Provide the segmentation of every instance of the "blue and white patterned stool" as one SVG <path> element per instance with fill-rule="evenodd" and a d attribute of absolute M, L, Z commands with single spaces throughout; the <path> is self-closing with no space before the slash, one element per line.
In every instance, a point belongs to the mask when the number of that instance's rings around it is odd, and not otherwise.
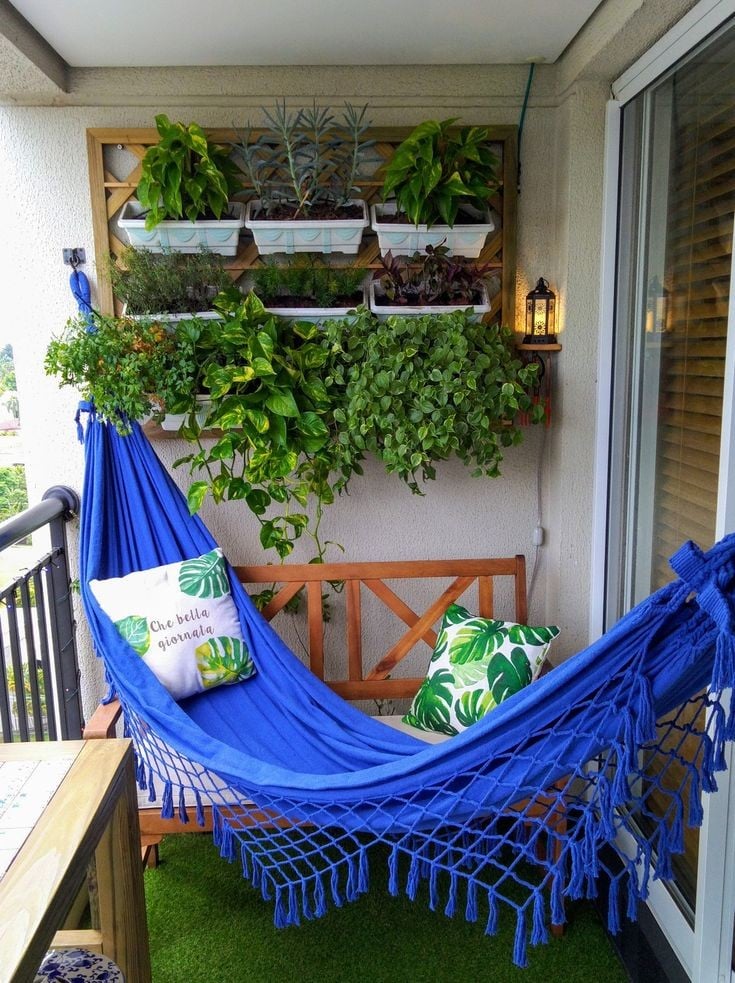
<path fill-rule="evenodd" d="M 50 950 L 46 955 L 33 983 L 125 983 L 123 974 L 119 967 L 109 958 L 85 949 L 76 948 L 63 950 Z"/>

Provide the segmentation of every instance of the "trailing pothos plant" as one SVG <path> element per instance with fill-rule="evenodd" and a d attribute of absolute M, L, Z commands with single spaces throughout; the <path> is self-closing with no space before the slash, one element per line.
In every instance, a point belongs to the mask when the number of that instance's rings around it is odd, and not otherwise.
<path fill-rule="evenodd" d="M 482 209 L 498 186 L 497 170 L 499 161 L 490 148 L 488 129 L 474 126 L 455 127 L 456 117 L 439 122 L 431 120 L 420 123 L 398 147 L 385 169 L 382 193 L 384 200 L 394 195 L 400 213 L 404 213 L 412 224 L 431 226 L 439 222 L 454 227 L 460 207 L 465 204 Z"/>
<path fill-rule="evenodd" d="M 422 493 L 418 481 L 436 478 L 436 463 L 456 456 L 473 469 L 472 475 L 499 476 L 503 449 L 522 441 L 522 431 L 513 421 L 519 412 L 529 413 L 532 422 L 539 422 L 544 414 L 543 406 L 533 404 L 530 394 L 538 373 L 537 365 L 524 366 L 514 353 L 512 332 L 508 328 L 475 322 L 467 311 L 411 317 L 394 315 L 379 323 L 362 307 L 354 317 L 325 324 L 325 340 L 330 349 L 329 375 L 324 379 L 329 390 L 340 393 L 340 403 L 334 410 L 343 473 L 350 473 L 368 452 L 380 457 L 387 471 L 399 475 L 415 493 Z"/>
<path fill-rule="evenodd" d="M 304 322 L 290 323 L 271 315 L 253 292 L 244 297 L 233 287 L 214 300 L 223 321 L 189 322 L 188 328 L 199 357 L 198 390 L 211 399 L 211 407 L 204 421 L 192 409 L 179 434 L 197 444 L 198 450 L 175 462 L 175 466 L 188 465 L 196 479 L 187 491 L 190 512 L 197 512 L 209 493 L 215 502 L 243 500 L 260 523 L 260 541 L 265 549 L 273 548 L 282 559 L 291 554 L 296 540 L 306 533 L 313 539 L 320 562 L 328 544 L 320 539 L 319 530 L 324 506 L 330 504 L 351 473 L 333 433 L 335 396 L 325 385 L 323 368 L 329 356 L 318 326 Z M 213 443 L 205 438 L 205 431 L 221 431 Z"/>
<path fill-rule="evenodd" d="M 158 143 L 148 148 L 141 162 L 141 174 L 136 193 L 140 204 L 147 209 L 145 228 L 150 230 L 165 219 L 187 219 L 191 221 L 210 215 L 219 219 L 226 210 L 230 195 L 242 189 L 238 176 L 238 170 L 230 158 L 231 148 L 219 146 L 210 142 L 202 129 L 195 123 L 185 125 L 179 122 L 171 122 L 164 113 L 154 117 L 159 137 Z"/>

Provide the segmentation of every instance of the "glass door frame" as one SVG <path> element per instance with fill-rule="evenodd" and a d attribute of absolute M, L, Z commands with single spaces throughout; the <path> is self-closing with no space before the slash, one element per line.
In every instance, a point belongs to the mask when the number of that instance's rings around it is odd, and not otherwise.
<path fill-rule="evenodd" d="M 607 106 L 604 172 L 600 310 L 598 341 L 598 390 L 590 609 L 590 638 L 597 638 L 604 629 L 608 559 L 608 517 L 611 446 L 614 323 L 615 307 L 606 300 L 616 297 L 617 275 L 618 219 L 621 161 L 621 114 L 623 106 L 646 89 L 735 13 L 735 0 L 702 0 L 612 85 L 613 97 Z M 648 905 L 687 974 L 696 983 L 735 983 L 735 973 L 731 972 L 735 902 L 735 755 L 731 746 L 728 750 L 728 771 L 721 776 L 719 792 L 703 796 L 704 820 L 700 835 L 696 908 L 693 928 L 662 881 L 651 881 Z M 730 293 L 718 495 L 717 537 L 735 529 L 735 288 Z M 735 248 L 731 281 L 735 285 Z"/>

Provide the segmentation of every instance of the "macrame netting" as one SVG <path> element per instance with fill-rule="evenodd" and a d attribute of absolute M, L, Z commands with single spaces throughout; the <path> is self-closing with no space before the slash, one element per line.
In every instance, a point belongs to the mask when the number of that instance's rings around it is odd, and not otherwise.
<path fill-rule="evenodd" d="M 716 790 L 715 773 L 725 769 L 724 745 L 735 733 L 720 697 L 735 677 L 735 536 L 727 537 L 705 554 L 689 542 L 671 560 L 679 579 L 640 604 L 594 644 L 507 701 L 462 734 L 440 745 L 428 745 L 365 716 L 339 698 L 303 666 L 259 615 L 233 574 L 230 587 L 259 673 L 250 680 L 175 703 L 98 607 L 87 582 L 200 555 L 215 544 L 200 520 L 190 517 L 182 497 L 137 426 L 130 437 L 119 437 L 112 426 L 92 418 L 86 433 L 86 469 L 81 528 L 82 594 L 92 634 L 136 747 L 138 780 L 153 802 L 160 796 L 162 815 L 188 821 L 191 807 L 201 824 L 205 804 L 213 807 L 215 840 L 223 857 L 240 859 L 244 875 L 274 907 L 276 925 L 285 927 L 319 915 L 369 890 L 368 853 L 376 843 L 388 846 L 389 890 L 414 898 L 422 881 L 428 882 L 430 908 L 483 923 L 489 935 L 497 930 L 500 906 L 513 908 L 516 922 L 513 962 L 527 965 L 527 945 L 547 941 L 547 924 L 564 922 L 564 898 L 596 897 L 600 873 L 606 874 L 610 931 L 617 932 L 624 917 L 635 919 L 638 902 L 647 897 L 650 878 L 671 878 L 673 857 L 684 850 L 684 829 L 702 823 L 700 792 Z"/>

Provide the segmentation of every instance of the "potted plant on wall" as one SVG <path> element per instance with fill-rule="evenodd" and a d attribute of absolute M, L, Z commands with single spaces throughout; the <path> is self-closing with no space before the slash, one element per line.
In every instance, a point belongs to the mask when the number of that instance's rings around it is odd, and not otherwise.
<path fill-rule="evenodd" d="M 84 317 L 70 321 L 63 336 L 50 342 L 45 369 L 95 403 L 97 412 L 126 434 L 132 420 L 176 410 L 185 415 L 178 435 L 195 446 L 173 466 L 189 465 L 193 480 L 187 493 L 190 511 L 197 511 L 209 494 L 215 502 L 242 500 L 258 520 L 262 546 L 287 557 L 300 537 L 312 537 L 320 561 L 329 545 L 319 535 L 323 511 L 354 475 L 362 474 L 361 461 L 369 452 L 420 494 L 419 482 L 436 478 L 436 463 L 456 455 L 478 475 L 498 476 L 504 448 L 520 442 L 523 432 L 512 422 L 518 413 L 529 412 L 533 421 L 543 418 L 543 408 L 530 400 L 539 366 L 522 364 L 515 355 L 509 329 L 475 323 L 467 311 L 379 321 L 363 306 L 345 319 L 328 322 L 324 327 L 273 317 L 253 293 L 245 297 L 233 288 L 216 298 L 224 322 L 190 320 L 168 327 L 154 321 L 93 315 L 92 330 Z M 197 406 L 197 393 L 211 400 L 207 411 Z"/>
<path fill-rule="evenodd" d="M 248 203 L 245 224 L 252 233 L 260 253 L 328 252 L 357 253 L 368 220 L 365 202 L 357 197 L 360 170 L 370 153 L 374 141 L 363 139 L 369 124 L 365 119 L 366 106 L 359 111 L 347 103 L 339 121 L 330 109 L 316 107 L 289 112 L 283 101 L 271 111 L 262 110 L 269 129 L 255 138 L 249 126 L 234 150 L 256 197 Z"/>
<path fill-rule="evenodd" d="M 471 308 L 473 318 L 478 320 L 491 309 L 487 282 L 493 271 L 489 265 L 479 265 L 461 256 L 450 257 L 448 248 L 444 245 L 434 246 L 428 245 L 423 254 L 416 252 L 410 257 L 394 257 L 390 251 L 380 261 L 382 267 L 374 272 L 370 285 L 370 309 L 378 317 L 383 319 L 391 315 L 416 316 L 429 313 L 440 314 Z"/>
<path fill-rule="evenodd" d="M 187 491 L 190 511 L 197 511 L 209 493 L 215 502 L 242 500 L 259 521 L 262 547 L 275 550 L 281 558 L 288 556 L 302 534 L 312 538 L 321 562 L 327 544 L 320 540 L 319 529 L 324 506 L 334 501 L 335 491 L 343 486 L 348 476 L 339 468 L 340 458 L 334 435 L 333 411 L 336 397 L 323 382 L 323 368 L 329 357 L 318 326 L 301 321 L 292 324 L 269 313 L 253 292 L 244 297 L 235 288 L 218 296 L 217 304 L 223 316 L 223 324 L 199 322 L 197 333 L 197 388 L 209 396 L 212 405 L 204 421 L 193 412 L 181 430 L 181 436 L 196 443 L 197 450 L 176 462 L 174 466 L 188 465 L 194 480 Z M 202 440 L 203 431 L 220 433 L 214 443 Z"/>
<path fill-rule="evenodd" d="M 124 304 L 123 315 L 131 317 L 154 317 L 159 321 L 173 322 L 195 314 L 200 318 L 216 318 L 220 315 L 211 306 L 216 295 L 231 284 L 231 279 L 225 270 L 220 256 L 206 251 L 190 254 L 166 252 L 160 253 L 128 246 L 117 260 L 110 256 L 109 274 L 114 294 Z"/>
<path fill-rule="evenodd" d="M 197 333 L 196 322 L 192 320 L 170 325 L 151 318 L 139 319 L 107 316 L 95 312 L 90 317 L 80 316 L 69 321 L 61 335 L 50 342 L 45 359 L 45 372 L 59 377 L 61 386 L 70 386 L 80 390 L 82 396 L 93 403 L 99 415 L 114 422 L 119 432 L 128 433 L 131 421 L 149 418 L 162 421 L 170 407 L 193 410 L 198 361 L 195 345 Z"/>
<path fill-rule="evenodd" d="M 137 201 L 127 201 L 117 222 L 126 233 L 132 245 L 157 251 L 197 252 L 203 247 L 222 255 L 236 255 L 240 230 L 244 224 L 244 204 L 230 200 L 231 196 L 241 190 L 236 168 L 230 158 L 230 149 L 211 143 L 197 124 L 172 123 L 164 113 L 154 117 L 160 140 L 146 151 L 141 164 L 141 177 L 137 187 Z"/>
<path fill-rule="evenodd" d="M 382 461 L 388 473 L 395 473 L 416 493 L 422 493 L 419 482 L 436 478 L 436 464 L 455 456 L 471 467 L 473 476 L 499 477 L 504 448 L 520 443 L 524 434 L 516 421 L 520 413 L 528 413 L 531 423 L 541 422 L 545 409 L 533 403 L 532 392 L 538 373 L 538 365 L 523 365 L 516 353 L 513 333 L 505 326 L 480 324 L 467 311 L 412 317 L 395 316 L 379 322 L 364 308 L 351 319 L 329 322 L 324 326 L 324 344 L 331 354 L 325 384 L 340 397 L 333 414 L 338 428 L 336 445 L 343 455 L 340 466 L 357 474 L 360 460 L 370 452 Z"/>
<path fill-rule="evenodd" d="M 419 125 L 398 147 L 385 169 L 382 193 L 384 204 L 371 205 L 371 226 L 377 233 L 381 253 L 411 254 L 429 244 L 436 245 L 444 241 L 450 253 L 475 258 L 479 256 L 487 236 L 495 225 L 486 203 L 498 186 L 497 173 L 498 161 L 490 147 L 487 129 L 478 127 L 455 128 L 456 117 L 441 121 L 427 121 Z"/>
<path fill-rule="evenodd" d="M 263 302 L 267 310 L 282 317 L 318 323 L 328 319 L 345 317 L 357 307 L 367 303 L 364 268 L 338 266 L 327 262 L 310 253 L 287 258 L 285 263 L 278 263 L 270 259 L 252 270 L 253 291 Z"/>

